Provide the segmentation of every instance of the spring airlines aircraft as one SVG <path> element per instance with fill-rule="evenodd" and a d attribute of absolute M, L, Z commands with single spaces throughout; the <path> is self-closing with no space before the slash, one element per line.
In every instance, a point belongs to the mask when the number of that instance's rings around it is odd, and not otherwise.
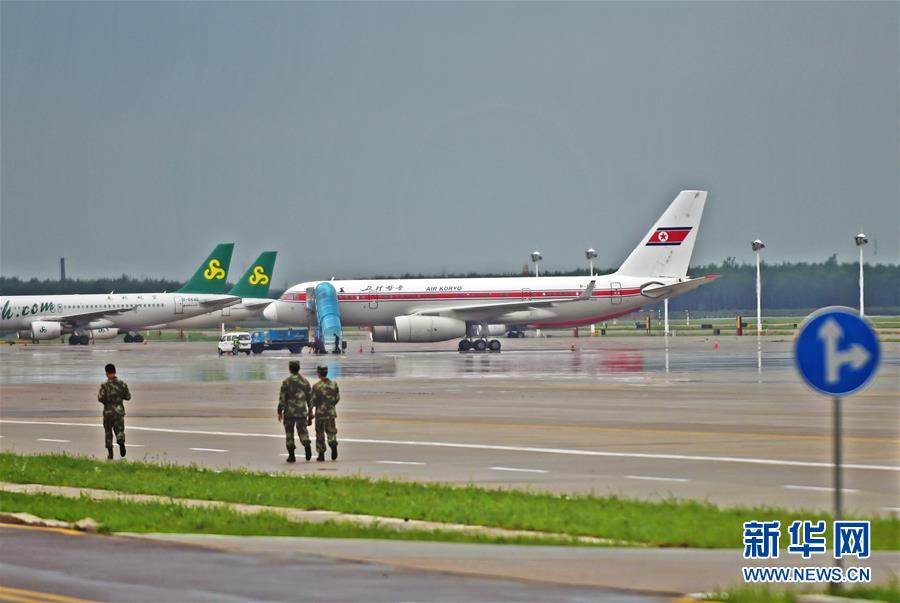
<path fill-rule="evenodd" d="M 259 319 L 264 308 L 275 300 L 267 298 L 277 253 L 273 251 L 265 251 L 250 266 L 237 283 L 228 293 L 241 298 L 239 303 L 225 307 L 210 313 L 178 320 L 164 324 L 151 326 L 150 329 L 172 329 L 205 328 L 239 324 L 255 318 Z"/>
<path fill-rule="evenodd" d="M 599 322 L 630 313 L 649 303 L 655 303 L 687 292 L 712 281 L 715 277 L 687 278 L 687 272 L 707 196 L 707 191 L 682 191 L 628 257 L 617 272 L 603 276 L 369 280 L 329 281 L 336 290 L 342 325 L 371 326 L 374 342 L 433 342 L 461 338 L 459 350 L 498 351 L 502 345 L 499 340 L 487 340 L 491 325 L 525 325 L 532 328 L 577 326 Z M 316 325 L 314 307 L 308 303 L 320 281 L 297 284 L 264 311 L 264 317 L 282 324 Z"/>
<path fill-rule="evenodd" d="M 115 337 L 119 331 L 134 331 L 153 325 L 205 313 L 240 302 L 240 298 L 232 295 L 223 295 L 234 244 L 219 244 L 187 283 L 175 293 L 108 294 L 41 296 L 14 296 L 0 299 L 0 331 L 18 331 L 20 337 L 36 340 L 54 339 L 70 332 L 69 343 L 87 345 L 91 338 L 104 339 Z M 126 334 L 125 342 L 143 342 L 143 336 Z"/>

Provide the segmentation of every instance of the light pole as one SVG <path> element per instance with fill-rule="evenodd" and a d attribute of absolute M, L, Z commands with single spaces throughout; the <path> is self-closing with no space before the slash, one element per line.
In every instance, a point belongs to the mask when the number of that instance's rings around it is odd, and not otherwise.
<path fill-rule="evenodd" d="M 864 263 L 863 258 L 863 246 L 868 243 L 868 239 L 864 233 L 860 233 L 855 236 L 855 243 L 859 249 L 859 308 L 860 316 L 864 316 L 864 280 L 863 267 Z"/>
<path fill-rule="evenodd" d="M 534 266 L 535 273 L 535 277 L 539 277 L 539 262 L 543 259 L 541 254 L 537 251 L 533 251 L 531 255 L 531 259 Z"/>
<path fill-rule="evenodd" d="M 761 336 L 761 290 L 760 267 L 760 251 L 765 248 L 765 244 L 761 240 L 757 239 L 751 243 L 752 249 L 756 254 L 756 287 L 757 309 L 757 336 Z"/>
<path fill-rule="evenodd" d="M 757 309 L 757 342 L 758 372 L 761 372 L 761 289 L 760 266 L 760 251 L 765 248 L 765 244 L 761 240 L 757 239 L 752 242 L 751 246 L 756 255 L 756 287 Z"/>
<path fill-rule="evenodd" d="M 589 261 L 590 273 L 591 278 L 594 276 L 593 263 L 593 259 L 598 258 L 597 252 L 592 248 L 590 248 L 585 251 L 585 257 Z"/>

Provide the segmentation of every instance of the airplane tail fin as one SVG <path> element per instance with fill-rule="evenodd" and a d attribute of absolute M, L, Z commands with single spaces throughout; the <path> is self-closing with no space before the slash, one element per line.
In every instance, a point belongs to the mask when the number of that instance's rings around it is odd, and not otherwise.
<path fill-rule="evenodd" d="M 267 298 L 274 268 L 277 252 L 273 251 L 264 251 L 250 266 L 233 288 L 227 293 L 243 298 Z"/>
<path fill-rule="evenodd" d="M 176 293 L 225 294 L 227 288 L 226 279 L 229 268 L 234 247 L 234 242 L 225 244 L 219 244 L 200 266 L 190 280 L 185 283 Z"/>
<path fill-rule="evenodd" d="M 616 274 L 637 276 L 686 277 L 707 196 L 707 191 L 696 191 L 690 190 L 680 192 L 674 200 L 620 267 Z"/>

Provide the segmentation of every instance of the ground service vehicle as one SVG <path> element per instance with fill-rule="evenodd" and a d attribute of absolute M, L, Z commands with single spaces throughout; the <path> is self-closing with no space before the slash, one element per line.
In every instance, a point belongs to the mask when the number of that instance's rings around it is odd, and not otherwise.
<path fill-rule="evenodd" d="M 254 331 L 251 336 L 251 341 L 250 345 L 253 353 L 260 354 L 266 350 L 277 350 L 288 349 L 292 354 L 300 353 L 303 347 L 310 345 L 309 334 L 308 329 L 297 329 Z"/>
<path fill-rule="evenodd" d="M 232 332 L 223 334 L 218 343 L 218 352 L 220 356 L 226 353 L 234 353 L 234 341 L 238 340 L 238 353 L 244 352 L 248 355 L 251 353 L 251 337 L 249 333 L 245 332 Z"/>

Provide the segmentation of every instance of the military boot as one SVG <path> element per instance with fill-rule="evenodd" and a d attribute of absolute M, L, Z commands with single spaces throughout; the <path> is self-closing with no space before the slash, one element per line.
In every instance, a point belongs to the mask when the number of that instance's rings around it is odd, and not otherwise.
<path fill-rule="evenodd" d="M 108 455 L 107 459 L 111 460 L 114 458 L 113 453 L 113 447 L 111 446 L 107 446 Z"/>
<path fill-rule="evenodd" d="M 330 444 L 331 452 L 331 458 L 332 460 L 336 460 L 338 456 L 337 446 L 337 442 L 334 442 Z"/>
<path fill-rule="evenodd" d="M 120 458 L 121 457 L 125 457 L 126 455 L 126 448 L 124 443 L 119 443 Z"/>
<path fill-rule="evenodd" d="M 286 462 L 290 463 L 294 463 L 296 460 L 294 452 L 294 450 L 292 449 L 288 451 L 288 456 Z"/>
<path fill-rule="evenodd" d="M 312 455 L 311 443 L 308 442 L 304 444 L 305 453 L 305 457 L 307 461 L 311 461 Z"/>
<path fill-rule="evenodd" d="M 316 460 L 320 462 L 324 461 L 325 459 L 325 455 L 324 451 L 320 451 L 322 452 L 319 452 Z"/>

